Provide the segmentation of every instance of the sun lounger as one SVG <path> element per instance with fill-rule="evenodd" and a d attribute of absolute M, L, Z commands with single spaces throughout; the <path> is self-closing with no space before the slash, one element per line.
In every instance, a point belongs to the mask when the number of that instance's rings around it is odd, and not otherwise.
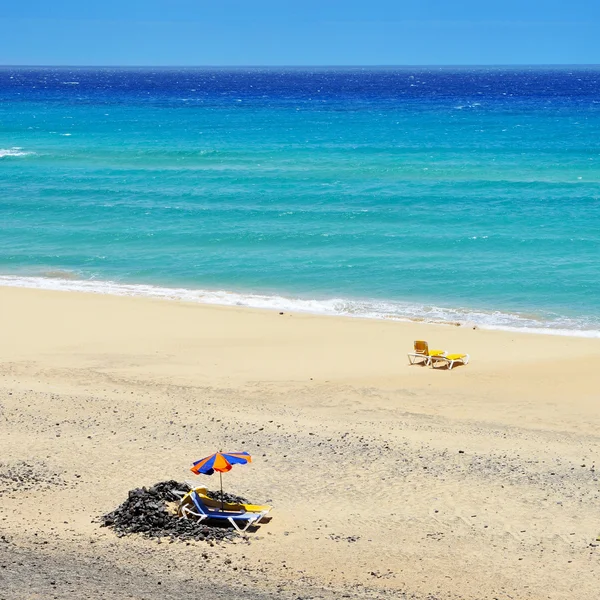
<path fill-rule="evenodd" d="M 429 350 L 427 341 L 414 341 L 414 352 L 408 354 L 409 364 L 416 364 L 418 360 L 423 360 L 425 365 L 431 365 L 431 358 L 435 356 L 441 356 L 445 355 L 445 351 L 441 350 Z"/>
<path fill-rule="evenodd" d="M 221 509 L 222 507 L 224 511 L 242 512 L 251 512 L 268 514 L 272 509 L 272 507 L 268 505 L 258 505 L 246 503 L 240 503 L 224 502 L 211 498 L 207 494 L 207 488 L 201 486 L 193 488 L 190 485 L 191 491 L 184 494 L 181 500 L 181 505 L 192 503 L 191 494 L 192 492 L 196 492 L 205 506 L 208 508 Z"/>
<path fill-rule="evenodd" d="M 446 365 L 449 371 L 453 368 L 454 364 L 459 363 L 464 365 L 468 364 L 470 358 L 468 354 L 446 354 L 448 355 L 432 356 L 430 362 L 432 368 L 435 368 L 435 365 L 441 363 Z"/>
<path fill-rule="evenodd" d="M 251 526 L 259 523 L 261 519 L 265 516 L 266 512 L 243 512 L 223 511 L 209 508 L 204 504 L 196 491 L 193 491 L 189 494 L 195 508 L 188 507 L 190 505 L 182 505 L 181 510 L 182 516 L 187 519 L 189 514 L 200 521 L 211 519 L 217 521 L 227 521 L 239 532 L 244 532 Z"/>

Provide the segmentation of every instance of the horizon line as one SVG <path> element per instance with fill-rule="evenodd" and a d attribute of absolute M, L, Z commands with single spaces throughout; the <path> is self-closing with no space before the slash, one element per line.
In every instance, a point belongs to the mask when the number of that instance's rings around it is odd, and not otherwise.
<path fill-rule="evenodd" d="M 464 63 L 454 64 L 416 63 L 414 64 L 388 64 L 350 65 L 332 64 L 322 65 L 300 64 L 275 64 L 269 65 L 265 64 L 245 65 L 213 65 L 209 64 L 187 65 L 128 65 L 106 64 L 73 65 L 65 64 L 0 64 L 0 68 L 63 68 L 80 69 L 103 68 L 128 69 L 362 69 L 425 68 L 538 68 L 542 67 L 549 68 L 581 68 L 600 67 L 600 63 L 488 63 L 470 64 Z"/>

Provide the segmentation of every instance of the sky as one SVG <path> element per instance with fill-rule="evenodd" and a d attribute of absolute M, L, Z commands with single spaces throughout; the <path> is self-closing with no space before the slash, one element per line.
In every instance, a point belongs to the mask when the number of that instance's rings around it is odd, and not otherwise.
<path fill-rule="evenodd" d="M 600 64 L 600 2 L 596 0 L 405 0 L 186 0 L 104 0 L 97 2 L 82 0 L 30 0 L 23 2 L 0 0 L 0 65 L 134 66 L 232 66 L 427 65 Z"/>

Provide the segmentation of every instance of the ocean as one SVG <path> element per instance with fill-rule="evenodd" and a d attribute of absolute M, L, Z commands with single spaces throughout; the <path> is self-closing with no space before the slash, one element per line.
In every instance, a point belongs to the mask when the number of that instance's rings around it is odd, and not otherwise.
<path fill-rule="evenodd" d="M 0 284 L 55 289 L 174 298 L 200 302 L 296 310 L 363 317 L 470 323 L 483 327 L 600 337 L 600 68 L 545 68 L 145 69 L 5 68 L 0 68 Z"/>

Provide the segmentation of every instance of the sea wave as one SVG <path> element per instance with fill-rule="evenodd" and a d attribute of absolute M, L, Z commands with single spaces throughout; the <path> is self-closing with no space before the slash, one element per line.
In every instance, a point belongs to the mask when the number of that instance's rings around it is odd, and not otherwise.
<path fill-rule="evenodd" d="M 23 151 L 22 147 L 13 147 L 8 149 L 4 149 L 0 148 L 0 158 L 9 157 L 20 157 L 35 154 L 34 152 L 29 152 Z"/>
<path fill-rule="evenodd" d="M 55 270 L 49 270 L 41 272 L 42 278 L 54 279 L 71 280 L 78 280 L 81 278 L 75 272 L 61 269 Z"/>
<path fill-rule="evenodd" d="M 144 297 L 207 304 L 351 317 L 417 322 L 520 332 L 593 338 L 600 338 L 600 323 L 582 318 L 570 318 L 553 315 L 547 318 L 524 314 L 442 307 L 413 303 L 371 300 L 356 300 L 336 298 L 324 299 L 306 299 L 272 295 L 233 292 L 229 291 L 162 287 L 142 284 L 125 284 L 112 281 L 84 280 L 62 277 L 57 273 L 50 273 L 46 277 L 30 276 L 0 276 L 0 286 L 29 288 L 60 291 L 71 291 L 134 297 Z"/>

